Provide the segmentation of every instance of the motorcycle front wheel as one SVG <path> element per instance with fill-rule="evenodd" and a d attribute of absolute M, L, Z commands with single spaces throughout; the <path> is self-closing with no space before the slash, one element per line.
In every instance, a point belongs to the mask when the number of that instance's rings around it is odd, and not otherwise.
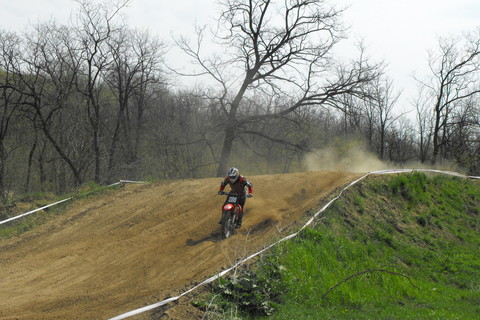
<path fill-rule="evenodd" d="M 222 239 L 225 239 L 232 235 L 234 230 L 235 224 L 235 220 L 234 215 L 230 213 L 232 212 L 226 211 L 224 211 L 222 215 L 222 234 L 221 232 Z"/>

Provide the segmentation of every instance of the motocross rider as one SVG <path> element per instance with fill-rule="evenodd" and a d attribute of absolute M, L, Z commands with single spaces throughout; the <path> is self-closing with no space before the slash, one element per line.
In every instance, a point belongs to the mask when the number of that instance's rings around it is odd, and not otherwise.
<path fill-rule="evenodd" d="M 253 185 L 244 177 L 240 174 L 238 169 L 233 167 L 228 170 L 227 175 L 222 181 L 220 185 L 219 194 L 223 194 L 223 191 L 226 186 L 229 185 L 231 190 L 229 191 L 239 194 L 238 202 L 243 209 L 235 227 L 240 228 L 242 224 L 244 213 L 244 208 L 247 197 L 251 198 L 253 195 Z M 248 193 L 245 192 L 248 187 Z"/>

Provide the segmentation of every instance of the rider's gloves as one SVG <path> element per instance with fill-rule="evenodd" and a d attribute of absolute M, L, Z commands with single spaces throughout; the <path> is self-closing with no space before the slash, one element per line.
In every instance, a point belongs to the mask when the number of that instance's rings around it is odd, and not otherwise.
<path fill-rule="evenodd" d="M 249 198 L 253 197 L 253 194 L 250 193 L 246 196 Z"/>

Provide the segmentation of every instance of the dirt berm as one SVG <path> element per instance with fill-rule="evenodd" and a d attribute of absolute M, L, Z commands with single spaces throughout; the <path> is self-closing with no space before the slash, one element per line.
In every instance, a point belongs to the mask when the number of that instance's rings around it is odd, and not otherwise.
<path fill-rule="evenodd" d="M 233 237 L 220 242 L 219 216 L 224 197 L 216 195 L 220 178 L 174 181 L 137 185 L 127 185 L 118 191 L 73 203 L 65 213 L 21 236 L 0 242 L 0 319 L 107 319 L 178 294 L 231 265 L 238 259 L 263 247 L 289 228 L 295 227 L 309 209 L 317 207 L 321 200 L 337 188 L 355 179 L 359 174 L 331 172 L 305 173 L 247 177 L 254 183 L 254 198 L 247 200 L 244 224 Z"/>

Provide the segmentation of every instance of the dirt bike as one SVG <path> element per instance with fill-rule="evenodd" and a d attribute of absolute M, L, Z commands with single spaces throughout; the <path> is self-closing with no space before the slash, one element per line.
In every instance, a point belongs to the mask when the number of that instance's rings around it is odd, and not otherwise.
<path fill-rule="evenodd" d="M 238 220 L 243 211 L 243 209 L 238 202 L 239 199 L 245 195 L 231 192 L 219 192 L 220 195 L 227 195 L 227 199 L 222 208 L 222 216 L 221 221 L 222 229 L 221 233 L 222 239 L 225 239 L 232 235 Z"/>

